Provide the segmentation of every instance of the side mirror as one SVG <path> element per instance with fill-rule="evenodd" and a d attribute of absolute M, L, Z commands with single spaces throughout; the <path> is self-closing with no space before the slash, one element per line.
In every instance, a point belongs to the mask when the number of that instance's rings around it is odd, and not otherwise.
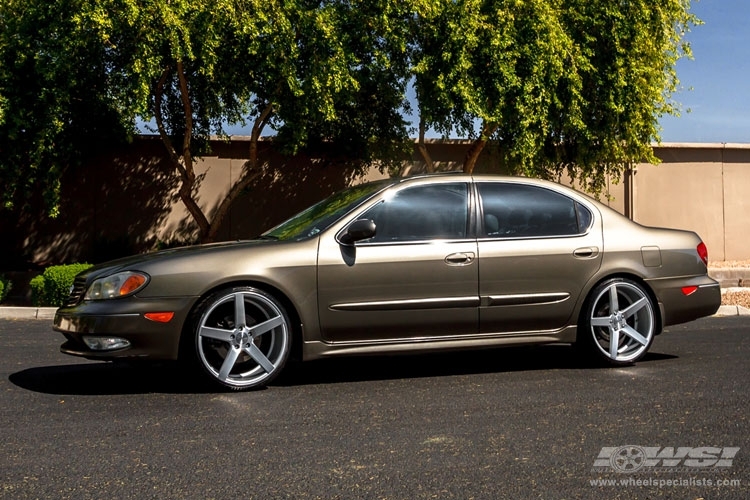
<path fill-rule="evenodd" d="M 352 245 L 353 243 L 373 237 L 376 233 L 376 226 L 373 220 L 367 219 L 359 219 L 352 222 L 339 237 L 339 241 L 343 244 L 348 245 Z"/>

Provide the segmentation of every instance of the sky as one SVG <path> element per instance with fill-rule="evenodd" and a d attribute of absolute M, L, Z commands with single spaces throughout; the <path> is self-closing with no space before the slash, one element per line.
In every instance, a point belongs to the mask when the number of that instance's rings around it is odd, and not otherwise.
<path fill-rule="evenodd" d="M 677 73 L 681 83 L 681 90 L 673 96 L 682 105 L 683 111 L 680 117 L 664 117 L 660 120 L 662 142 L 691 142 L 750 143 L 750 28 L 750 0 L 693 0 L 691 9 L 705 24 L 693 28 L 687 37 L 693 49 L 693 60 L 681 59 L 677 64 Z"/>

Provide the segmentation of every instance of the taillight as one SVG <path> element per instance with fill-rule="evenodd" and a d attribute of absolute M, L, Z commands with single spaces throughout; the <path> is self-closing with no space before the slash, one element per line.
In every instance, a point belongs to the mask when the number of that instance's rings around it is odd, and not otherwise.
<path fill-rule="evenodd" d="M 708 253 L 706 245 L 702 242 L 701 241 L 697 247 L 697 252 L 702 261 L 707 265 L 708 263 Z"/>

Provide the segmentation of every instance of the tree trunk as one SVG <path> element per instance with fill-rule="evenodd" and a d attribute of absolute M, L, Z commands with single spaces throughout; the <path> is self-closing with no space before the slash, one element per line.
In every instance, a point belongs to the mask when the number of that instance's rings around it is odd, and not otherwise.
<path fill-rule="evenodd" d="M 473 174 L 477 160 L 489 139 L 499 127 L 495 124 L 489 124 L 485 122 L 482 128 L 482 131 L 480 135 L 474 142 L 468 150 L 464 160 L 463 172 L 467 174 Z"/>
<path fill-rule="evenodd" d="M 172 71 L 171 67 L 165 68 L 157 84 L 155 91 L 154 113 L 160 137 L 167 151 L 173 166 L 179 173 L 181 180 L 179 195 L 181 200 L 199 228 L 201 242 L 209 234 L 210 225 L 207 218 L 193 197 L 193 191 L 195 187 L 195 175 L 190 144 L 193 126 L 192 117 L 192 108 L 190 103 L 187 82 L 184 74 L 182 62 L 177 62 L 177 68 L 181 97 L 186 117 L 186 126 L 182 149 L 182 155 L 178 154 L 168 135 L 163 123 L 163 118 L 161 109 L 164 87 Z"/>
<path fill-rule="evenodd" d="M 425 163 L 425 168 L 428 173 L 432 173 L 435 172 L 434 164 L 424 142 L 425 128 L 424 120 L 420 119 L 419 130 L 419 139 L 417 144 L 417 148 L 422 158 Z"/>

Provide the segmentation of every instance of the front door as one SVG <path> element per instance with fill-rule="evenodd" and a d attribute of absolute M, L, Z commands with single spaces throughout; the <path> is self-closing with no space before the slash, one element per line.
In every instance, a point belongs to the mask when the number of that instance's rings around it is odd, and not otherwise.
<path fill-rule="evenodd" d="M 342 341 L 405 340 L 476 334 L 478 330 L 478 273 L 476 240 L 469 233 L 469 185 L 461 182 L 441 182 L 402 188 L 394 194 L 387 192 L 381 201 L 355 219 L 372 219 L 376 226 L 376 236 L 351 246 L 340 245 L 331 234 L 321 238 L 318 269 L 319 311 L 322 333 L 325 340 L 336 342 Z"/>

